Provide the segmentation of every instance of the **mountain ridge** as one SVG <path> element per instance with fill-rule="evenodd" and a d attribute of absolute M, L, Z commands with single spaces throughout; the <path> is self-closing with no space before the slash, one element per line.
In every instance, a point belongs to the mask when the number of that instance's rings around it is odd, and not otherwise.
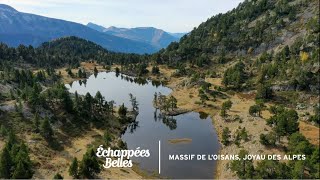
<path fill-rule="evenodd" d="M 136 41 L 147 43 L 158 49 L 166 48 L 171 42 L 175 42 L 179 41 L 181 36 L 185 34 L 183 33 L 171 33 L 164 31 L 164 30 L 153 27 L 145 27 L 125 28 L 121 28 L 113 26 L 108 27 L 108 28 L 89 22 L 87 26 L 100 32 L 101 32 L 119 37 L 125 38 Z"/>
<path fill-rule="evenodd" d="M 16 9 L 8 5 L 4 4 L 0 4 L 0 10 L 10 11 L 13 12 L 18 12 Z"/>
<path fill-rule="evenodd" d="M 92 41 L 100 45 L 109 50 L 117 52 L 134 53 L 142 54 L 147 53 L 152 53 L 157 51 L 157 49 L 146 43 L 131 40 L 99 32 L 96 31 L 84 25 L 69 21 L 41 16 L 33 14 L 20 12 L 8 5 L 0 4 L 0 41 L 12 46 L 16 47 L 21 44 L 27 45 L 38 46 L 42 43 L 48 41 L 58 38 L 70 36 L 75 36 Z"/>

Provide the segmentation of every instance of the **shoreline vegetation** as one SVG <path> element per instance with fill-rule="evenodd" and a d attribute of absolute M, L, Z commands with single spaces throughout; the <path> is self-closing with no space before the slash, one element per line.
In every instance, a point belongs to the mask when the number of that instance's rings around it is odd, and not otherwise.
<path fill-rule="evenodd" d="M 159 179 L 164 178 L 160 176 L 155 172 L 151 172 L 144 170 L 140 168 L 138 163 L 134 163 L 132 168 L 110 168 L 106 170 L 103 170 L 99 175 L 99 177 L 104 178 L 105 176 L 117 179 L 128 179 L 128 177 L 131 179 Z M 75 74 L 78 72 L 78 69 L 83 69 L 86 73 L 86 77 L 84 78 L 74 77 L 70 76 L 67 72 L 67 68 L 60 68 L 55 71 L 59 73 L 64 84 L 70 84 L 76 81 L 83 80 L 81 81 L 85 80 L 92 75 L 96 73 L 107 72 L 116 72 L 116 68 L 120 68 L 120 66 L 116 65 L 113 66 L 109 69 L 105 69 L 101 64 L 100 66 L 97 62 L 91 61 L 87 62 L 82 62 L 79 68 L 77 68 L 71 69 L 71 72 Z M 171 114 L 179 115 L 177 113 L 183 114 L 181 113 L 186 113 L 187 112 L 182 112 L 178 108 L 178 111 L 162 112 L 167 116 L 172 116 Z M 135 73 L 129 72 L 124 72 L 120 74 L 132 77 L 136 77 Z M 128 112 L 127 116 L 133 118 L 131 119 L 135 119 L 136 114 L 133 112 Z M 123 125 L 121 131 L 124 131 L 127 127 L 127 125 Z M 69 177 L 67 173 L 63 173 L 64 177 Z M 119 139 L 120 138 L 120 134 L 124 132 L 121 132 L 121 133 L 117 135 Z M 97 72 L 94 72 L 96 68 Z"/>
<path fill-rule="evenodd" d="M 156 109 L 160 109 L 161 114 L 165 116 L 176 116 L 187 113 L 192 111 L 193 110 L 183 109 L 177 107 L 173 109 L 168 109 L 166 110 L 159 107 L 161 106 L 157 105 L 154 101 L 153 104 Z"/>
<path fill-rule="evenodd" d="M 68 122 L 61 122 L 49 123 L 47 131 L 51 131 L 50 135 L 43 136 L 41 128 L 39 135 L 32 125 L 37 122 L 32 119 L 33 110 L 28 106 L 27 102 L 20 102 L 20 106 L 17 100 L 13 100 L 9 103 L 5 102 L 0 104 L 0 108 L 5 108 L 4 114 L 0 109 L 0 113 L 1 118 L 10 119 L 9 124 L 1 126 L 0 141 L 0 146 L 8 146 L 8 142 L 7 137 L 8 133 L 5 127 L 16 128 L 16 126 L 22 126 L 23 129 L 18 131 L 15 128 L 17 138 L 28 145 L 30 158 L 34 165 L 33 178 L 53 177 L 55 175 L 61 175 L 65 178 L 70 179 L 72 178 L 68 171 L 69 166 L 72 162 L 72 158 L 77 158 L 80 162 L 91 149 L 101 144 L 106 144 L 113 147 L 126 148 L 126 144 L 120 138 L 122 133 L 128 126 L 127 122 L 131 123 L 135 118 L 136 113 L 131 111 L 124 107 L 120 114 L 121 107 L 113 107 L 112 114 L 105 109 L 101 109 L 101 111 L 108 114 L 109 118 L 118 120 L 111 124 L 108 122 L 96 121 L 92 123 L 86 122 L 77 122 L 79 126 L 76 128 Z M 102 178 L 107 177 L 116 179 L 129 177 L 133 179 L 149 178 L 160 178 L 155 173 L 149 172 L 141 169 L 137 163 L 131 168 L 112 168 L 105 170 L 99 170 L 100 173 L 93 175 L 97 178 Z M 63 83 L 71 83 L 78 80 L 83 80 L 86 78 L 78 78 L 67 73 L 67 68 L 61 68 L 56 71 L 60 76 Z M 96 64 L 91 62 L 82 63 L 88 77 L 96 72 Z M 44 113 L 39 114 L 37 119 L 39 119 L 42 127 L 43 119 L 48 119 L 54 116 L 43 109 Z M 57 109 L 57 116 L 64 118 L 68 121 L 72 120 L 67 117 L 68 112 L 61 109 Z M 50 89 L 55 89 L 46 84 L 38 95 L 46 93 Z M 76 93 L 69 96 L 76 100 L 86 98 L 90 96 L 81 96 Z M 39 74 L 46 70 L 34 68 L 33 74 Z M 10 118 L 24 119 L 24 121 L 19 122 Z M 104 108 L 98 104 L 93 106 L 96 108 Z M 105 71 L 101 65 L 98 72 Z M 61 123 L 68 123 L 65 125 L 73 127 L 63 127 Z M 29 122 L 28 125 L 24 125 L 26 119 Z M 94 123 L 101 124 L 97 128 Z M 98 99 L 98 94 L 93 98 Z M 109 126 L 114 127 L 110 130 Z M 101 99 L 103 105 L 103 96 Z M 104 114 L 100 112 L 98 114 Z M 9 125 L 15 123 L 14 125 Z M 70 70 L 74 71 L 75 69 Z"/>
<path fill-rule="evenodd" d="M 200 101 L 198 89 L 197 85 L 193 86 L 184 85 L 188 78 L 179 78 L 171 76 L 175 73 L 175 70 L 163 65 L 159 66 L 159 67 L 161 73 L 157 75 L 148 74 L 143 76 L 143 77 L 151 80 L 164 81 L 166 86 L 172 89 L 172 92 L 169 96 L 175 97 L 177 101 L 176 108 L 164 110 L 154 103 L 155 107 L 160 109 L 163 114 L 169 116 L 173 116 L 193 111 L 200 113 L 205 113 L 209 115 L 216 130 L 221 146 L 218 154 L 238 154 L 240 148 L 235 145 L 224 146 L 222 142 L 223 129 L 227 127 L 232 131 L 235 132 L 238 127 L 245 127 L 250 137 L 250 140 L 241 144 L 241 148 L 245 148 L 251 154 L 279 154 L 284 155 L 284 152 L 276 148 L 267 148 L 259 143 L 259 136 L 262 131 L 271 131 L 270 127 L 266 125 L 266 120 L 272 116 L 267 109 L 263 110 L 260 117 L 253 117 L 248 114 L 250 107 L 256 103 L 253 97 L 255 94 L 247 93 L 249 94 L 239 93 L 241 94 L 233 93 L 227 94 L 233 103 L 233 105 L 229 113 L 227 118 L 222 118 L 219 113 L 220 107 L 225 100 L 222 98 L 218 98 L 211 104 L 201 104 Z M 214 178 L 237 178 L 228 167 L 230 162 L 228 161 L 218 161 L 215 169 L 213 169 L 215 176 Z M 93 73 L 94 66 L 95 68 L 96 66 L 99 72 L 103 72 L 116 71 L 116 68 L 120 68 L 120 66 L 112 66 L 110 70 L 106 70 L 94 62 L 92 63 L 82 63 L 80 66 Z M 319 144 L 319 140 L 314 139 L 317 131 L 319 131 L 319 127 L 312 126 L 312 132 L 310 132 L 310 128 L 301 129 L 301 133 L 305 135 L 309 135 L 310 141 L 315 145 Z M 223 86 L 221 78 L 206 78 L 205 82 L 213 84 L 212 90 Z M 168 141 L 173 144 L 180 143 L 191 143 L 190 139 L 186 138 L 179 139 L 175 139 Z M 71 79 L 64 77 L 62 78 L 67 82 L 73 81 L 78 79 Z M 131 72 L 130 73 L 120 72 L 126 75 L 135 76 L 135 74 Z M 301 126 L 307 126 L 305 121 L 300 121 Z M 235 118 L 241 118 L 243 122 L 234 121 Z M 270 107 L 273 105 L 267 102 L 266 106 Z M 301 114 L 305 113 L 305 111 L 297 111 Z M 231 121 L 226 123 L 226 119 L 230 119 Z M 151 70 L 151 65 L 146 68 Z"/>
<path fill-rule="evenodd" d="M 174 96 L 176 99 L 175 113 L 184 113 L 192 111 L 208 114 L 211 118 L 219 138 L 221 145 L 220 154 L 238 154 L 239 147 L 232 145 L 226 146 L 221 143 L 223 134 L 223 128 L 228 127 L 232 132 L 236 132 L 238 127 L 245 127 L 249 134 L 250 140 L 241 144 L 241 148 L 246 148 L 250 153 L 279 154 L 283 154 L 283 152 L 277 148 L 267 148 L 259 143 L 259 136 L 262 131 L 271 131 L 270 127 L 266 125 L 266 119 L 272 117 L 268 110 L 262 110 L 260 118 L 248 115 L 249 107 L 255 104 L 254 96 L 251 92 L 247 93 L 227 93 L 228 98 L 234 103 L 228 113 L 228 117 L 224 119 L 219 115 L 220 107 L 225 101 L 224 97 L 216 98 L 213 102 L 199 103 L 201 99 L 200 99 L 197 85 L 193 86 L 187 86 L 188 77 L 174 77 L 175 70 L 163 65 L 159 66 L 159 68 L 161 73 L 157 75 L 149 74 L 143 77 L 153 80 L 164 81 L 166 86 L 172 89 L 172 93 L 168 96 Z M 149 177 L 147 178 L 158 177 L 145 172 L 137 167 L 135 167 L 133 172 L 131 169 L 121 170 L 120 171 L 111 169 L 107 171 L 109 176 L 113 174 L 115 178 L 123 177 L 144 178 Z M 308 138 L 311 143 L 316 145 L 319 144 L 319 136 L 319 128 L 305 121 L 300 120 L 300 131 Z M 227 168 L 229 161 L 218 161 L 216 168 L 212 170 L 215 172 L 215 178 L 236 178 L 236 176 Z M 115 70 L 121 66 L 113 66 L 107 70 L 100 65 L 94 62 L 83 62 L 80 67 L 86 71 L 88 77 L 94 73 L 94 69 L 96 69 L 100 72 L 104 72 L 117 71 Z M 81 79 L 73 77 L 62 71 L 66 71 L 66 68 L 59 68 L 56 72 L 61 74 L 61 78 L 65 84 L 79 80 Z M 223 87 L 221 78 L 205 78 L 205 82 L 211 83 L 213 86 L 209 89 L 215 89 L 221 87 Z M 185 140 L 177 139 L 170 142 L 177 143 L 188 143 L 192 141 L 188 140 Z M 302 115 L 307 111 L 299 110 L 298 113 Z M 241 118 L 242 122 L 232 120 L 236 118 Z M 69 177 L 66 172 L 61 172 L 65 177 Z M 266 106 L 270 107 L 273 105 L 267 102 Z M 78 69 L 72 69 L 72 72 L 76 72 Z M 104 170 L 100 175 L 102 177 L 105 172 Z M 227 118 L 229 122 L 226 123 Z M 150 69 L 151 65 L 147 68 Z"/>

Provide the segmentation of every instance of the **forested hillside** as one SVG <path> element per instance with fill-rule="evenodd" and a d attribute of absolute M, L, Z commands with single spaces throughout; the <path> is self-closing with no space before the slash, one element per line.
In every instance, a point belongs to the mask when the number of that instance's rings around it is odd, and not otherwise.
<path fill-rule="evenodd" d="M 44 43 L 40 46 L 36 48 L 31 46 L 27 46 L 21 45 L 16 48 L 9 47 L 4 44 L 0 44 L 0 63 L 4 63 L 8 62 L 18 64 L 29 64 L 36 67 L 50 67 L 52 68 L 66 66 L 75 67 L 79 66 L 80 62 L 94 60 L 107 65 L 111 65 L 113 63 L 125 64 L 128 63 L 135 63 L 146 60 L 147 55 L 130 54 L 112 52 L 105 49 L 101 46 L 89 41 L 75 37 L 68 37 L 64 38 L 60 38 L 56 40 Z"/>
<path fill-rule="evenodd" d="M 69 156 L 65 161 L 57 160 L 56 170 L 68 172 L 69 164 L 73 164 L 70 168 L 69 176 L 75 178 L 95 178 L 102 169 L 93 149 L 100 144 L 123 150 L 127 146 L 119 137 L 129 124 L 135 123 L 134 114 L 123 105 L 118 108 L 120 113 L 116 113 L 116 106 L 113 100 L 106 101 L 100 92 L 93 94 L 88 93 L 83 95 L 69 93 L 62 78 L 62 72 L 57 70 L 58 67 L 64 67 L 64 71 L 68 72 L 68 76 L 80 78 L 84 78 L 91 72 L 79 67 L 81 62 L 98 60 L 101 64 L 129 62 L 135 63 L 145 56 L 109 52 L 100 46 L 88 41 L 74 37 L 69 37 L 56 40 L 49 43 L 45 43 L 38 48 L 28 47 L 22 45 L 16 48 L 11 48 L 3 44 L 0 45 L 0 141 L 1 148 L 0 159 L 0 178 L 12 179 L 28 179 L 34 177 L 43 177 L 43 173 L 48 178 L 58 179 L 62 175 L 52 170 L 52 161 L 66 156 L 60 155 L 68 151 L 75 152 L 65 144 L 77 141 L 81 136 L 97 131 L 103 134 L 92 141 L 85 141 L 82 159 L 78 161 L 75 156 L 72 161 Z M 70 68 L 80 68 L 77 75 L 72 74 Z M 90 149 L 86 144 L 93 144 Z M 53 178 L 53 172 L 57 174 Z M 97 70 L 95 66 L 95 75 Z"/>
<path fill-rule="evenodd" d="M 222 153 L 238 153 L 242 158 L 246 155 L 259 152 L 271 153 L 304 154 L 308 157 L 306 161 L 291 161 L 287 163 L 271 160 L 266 160 L 256 163 L 251 160 L 233 161 L 229 163 L 221 162 L 222 178 L 234 178 L 233 173 L 240 179 L 289 178 L 319 178 L 319 146 L 313 146 L 301 132 L 303 131 L 301 124 L 305 122 L 310 123 L 310 127 L 319 127 L 319 79 L 320 75 L 319 54 L 319 34 L 320 30 L 319 19 L 319 2 L 314 0 L 246 0 L 236 8 L 224 14 L 219 14 L 210 18 L 181 39 L 179 43 L 172 43 L 165 49 L 152 55 L 152 62 L 159 64 L 166 64 L 177 70 L 171 75 L 176 78 L 190 77 L 190 80 L 182 81 L 179 85 L 190 88 L 194 84 L 198 88 L 199 106 L 192 107 L 206 109 L 210 114 L 220 102 L 220 114 L 212 113 L 215 127 L 221 131 Z M 186 91 L 189 95 L 188 103 L 192 101 L 191 91 Z M 308 108 L 313 109 L 307 113 L 299 110 Z M 227 100 L 223 100 L 223 94 L 229 96 Z M 257 131 L 260 123 L 261 130 Z M 266 117 L 266 110 L 270 114 Z M 180 97 L 178 102 L 184 99 Z M 319 145 L 317 141 L 314 145 Z"/>
<path fill-rule="evenodd" d="M 237 61 L 241 61 L 244 65 L 244 71 L 234 73 L 231 69 L 227 71 L 225 75 L 229 80 L 225 81 L 226 85 L 236 85 L 236 87 L 251 88 L 252 83 L 254 84 L 263 82 L 277 84 L 282 84 L 274 87 L 278 89 L 303 90 L 315 92 L 319 85 L 317 79 L 319 75 L 319 2 L 314 0 L 309 1 L 303 0 L 246 0 L 236 8 L 224 14 L 219 14 L 209 19 L 196 28 L 189 34 L 183 37 L 179 43 L 171 43 L 167 49 L 161 51 L 153 56 L 153 60 L 159 63 L 163 63 L 178 67 L 187 62 L 189 65 L 208 68 L 214 70 L 222 64 L 225 68 Z M 254 80 L 242 86 L 248 80 Z"/>

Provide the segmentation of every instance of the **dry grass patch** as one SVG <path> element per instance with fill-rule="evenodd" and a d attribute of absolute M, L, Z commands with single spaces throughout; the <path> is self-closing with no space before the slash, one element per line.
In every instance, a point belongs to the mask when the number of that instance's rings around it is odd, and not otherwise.
<path fill-rule="evenodd" d="M 302 121 L 300 121 L 299 125 L 299 129 L 302 135 L 303 134 L 309 141 L 309 142 L 315 145 L 319 146 L 320 142 L 319 136 L 320 138 L 320 132 L 319 127 L 317 127 L 315 126 Z"/>
<path fill-rule="evenodd" d="M 206 78 L 205 81 L 215 86 L 223 86 L 222 83 L 222 78 Z"/>
<path fill-rule="evenodd" d="M 193 142 L 192 141 L 192 139 L 188 138 L 180 138 L 176 139 L 171 139 L 167 141 L 171 144 L 178 144 L 183 143 L 184 144 Z"/>
<path fill-rule="evenodd" d="M 37 168 L 35 173 L 34 178 L 44 179 L 48 179 L 52 178 L 55 174 L 59 172 L 65 179 L 73 179 L 69 175 L 68 170 L 73 158 L 76 157 L 80 161 L 90 145 L 95 141 L 95 136 L 102 135 L 102 131 L 95 129 L 87 132 L 81 137 L 78 137 L 70 140 L 71 144 L 63 144 L 64 150 L 60 151 L 56 151 L 46 148 L 45 147 L 45 143 L 43 140 L 33 144 L 29 144 L 30 152 L 31 159 L 37 162 L 39 168 Z M 117 179 L 124 179 L 126 178 L 139 179 L 142 177 L 136 173 L 130 168 L 111 168 L 109 169 L 102 169 L 102 170 L 98 177 L 104 179 L 108 178 Z M 28 135 L 26 137 L 28 141 L 35 137 Z"/>

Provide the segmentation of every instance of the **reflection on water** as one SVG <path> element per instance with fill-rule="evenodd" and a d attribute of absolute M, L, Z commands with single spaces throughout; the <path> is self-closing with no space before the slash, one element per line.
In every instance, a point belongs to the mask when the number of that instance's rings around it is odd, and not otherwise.
<path fill-rule="evenodd" d="M 158 109 L 157 108 L 154 114 L 155 116 L 155 120 L 158 121 L 162 122 L 164 124 L 171 130 L 175 130 L 177 127 L 177 121 L 173 118 L 175 117 L 170 116 L 166 116 L 160 113 L 157 113 Z"/>
<path fill-rule="evenodd" d="M 210 179 L 214 177 L 214 168 L 217 162 L 211 161 L 199 161 L 195 160 L 185 161 L 173 161 L 168 159 L 169 154 L 218 154 L 219 146 L 216 133 L 213 127 L 210 119 L 206 113 L 198 113 L 192 112 L 172 117 L 164 116 L 157 109 L 153 107 L 153 97 L 156 92 L 165 95 L 171 94 L 171 89 L 164 87 L 162 82 L 156 81 L 150 81 L 143 78 L 136 78 L 120 74 L 111 73 L 99 73 L 96 77 L 92 75 L 87 80 L 74 82 L 72 85 L 66 85 L 72 93 L 77 92 L 84 95 L 88 92 L 93 95 L 100 91 L 107 101 L 114 100 L 117 105 L 125 104 L 126 106 L 131 107 L 129 99 L 129 93 L 136 97 L 139 104 L 139 113 L 136 118 L 136 122 L 128 126 L 122 137 L 123 140 L 127 143 L 128 149 L 135 149 L 139 147 L 142 149 L 149 149 L 151 154 L 150 158 L 134 158 L 133 160 L 139 163 L 142 169 L 152 172 L 158 172 L 158 142 L 161 141 L 161 176 L 172 178 L 203 178 Z M 173 144 L 168 141 L 172 139 L 180 139 L 187 138 L 193 140 L 188 143 L 179 143 Z"/>

